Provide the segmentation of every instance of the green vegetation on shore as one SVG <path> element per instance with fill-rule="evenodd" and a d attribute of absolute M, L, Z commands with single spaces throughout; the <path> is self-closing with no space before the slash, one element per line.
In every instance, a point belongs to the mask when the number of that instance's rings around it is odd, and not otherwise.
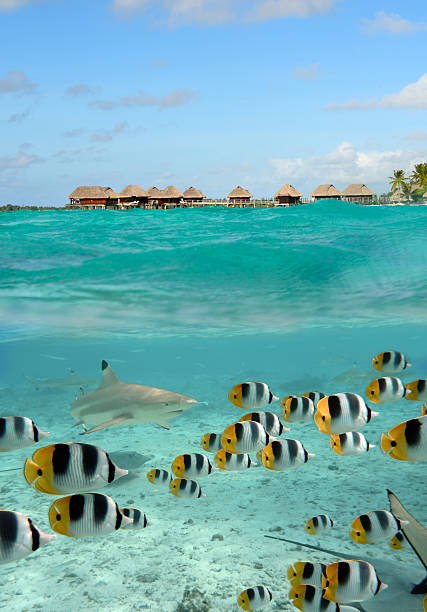
<path fill-rule="evenodd" d="M 403 193 L 408 199 L 410 198 L 415 201 L 420 201 L 423 199 L 423 195 L 427 192 L 427 162 L 415 164 L 412 173 L 408 176 L 406 175 L 404 170 L 394 170 L 392 177 L 389 177 L 389 181 L 391 188 L 391 194 L 392 194 L 398 191 Z"/>

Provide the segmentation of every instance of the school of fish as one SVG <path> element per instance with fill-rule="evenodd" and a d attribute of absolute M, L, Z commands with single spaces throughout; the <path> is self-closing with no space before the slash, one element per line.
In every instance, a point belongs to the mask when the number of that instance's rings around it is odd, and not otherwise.
<path fill-rule="evenodd" d="M 45 533 L 23 513 L 6 510 L 0 510 L 0 563 L 9 563 L 24 558 L 60 535 L 75 538 L 103 536 L 121 529 L 134 530 L 144 529 L 151 524 L 144 512 L 137 508 L 120 508 L 116 501 L 107 495 L 94 492 L 129 474 L 127 470 L 116 465 L 105 450 L 95 445 L 73 442 L 63 442 L 40 447 L 24 463 L 24 476 L 27 483 L 39 493 L 59 496 L 50 506 L 48 518 L 53 534 Z M 201 439 L 201 449 L 213 455 L 212 461 L 204 453 L 194 452 L 177 455 L 171 466 L 171 471 L 158 467 L 147 472 L 147 480 L 154 485 L 163 486 L 176 497 L 189 500 L 205 497 L 198 480 L 229 471 L 245 471 L 258 464 L 249 455 L 254 453 L 263 468 L 279 472 L 301 467 L 314 457 L 297 438 L 282 436 L 290 431 L 269 407 L 279 399 L 264 382 L 250 381 L 233 386 L 228 395 L 229 402 L 247 412 L 238 421 L 226 425 L 222 431 L 205 433 Z M 356 608 L 346 605 L 375 597 L 388 586 L 382 582 L 373 565 L 365 561 L 351 559 L 328 564 L 306 561 L 297 562 L 287 570 L 290 586 L 289 599 L 301 612 L 333 611 L 350 612 Z M 366 400 L 379 405 L 402 400 L 425 402 L 417 416 L 394 425 L 381 435 L 380 448 L 389 459 L 412 462 L 427 460 L 427 379 L 417 379 L 405 385 L 396 375 L 410 367 L 405 355 L 398 351 L 385 351 L 372 358 L 372 368 L 385 375 L 372 381 L 365 390 Z M 371 409 L 362 396 L 355 393 L 343 392 L 326 395 L 318 391 L 310 391 L 300 396 L 290 395 L 281 399 L 282 419 L 290 425 L 312 420 L 320 433 L 328 435 L 332 450 L 339 455 L 354 456 L 364 454 L 375 447 L 359 430 L 380 414 Z M 402 531 L 409 522 L 385 509 L 369 510 L 354 518 L 348 534 L 356 544 L 373 544 L 387 539 L 392 549 L 401 549 L 405 542 Z M 9 452 L 37 444 L 49 435 L 26 416 L 0 416 L 0 452 Z M 261 610 L 268 606 L 274 597 L 271 591 L 265 584 L 246 588 L 237 596 L 237 605 L 244 610 Z M 307 519 L 305 531 L 315 537 L 335 527 L 335 520 L 325 513 Z"/>

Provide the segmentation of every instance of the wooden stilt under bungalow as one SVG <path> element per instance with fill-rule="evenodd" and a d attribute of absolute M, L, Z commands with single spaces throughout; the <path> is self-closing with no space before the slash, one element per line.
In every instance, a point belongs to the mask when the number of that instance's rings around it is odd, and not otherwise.
<path fill-rule="evenodd" d="M 119 208 L 125 209 L 132 208 L 143 208 L 147 205 L 148 201 L 148 196 L 144 189 L 137 185 L 127 185 L 119 194 Z"/>
<path fill-rule="evenodd" d="M 183 195 L 178 189 L 171 185 L 160 191 L 158 195 L 158 199 L 160 207 L 167 208 L 171 208 L 179 206 L 182 199 Z"/>
<path fill-rule="evenodd" d="M 159 200 L 158 198 L 160 191 L 157 187 L 153 186 L 146 190 L 148 201 L 147 207 L 150 208 L 157 208 L 159 204 Z"/>
<path fill-rule="evenodd" d="M 352 184 L 342 191 L 342 199 L 346 201 L 355 203 L 364 204 L 371 204 L 376 194 L 371 190 L 364 184 Z"/>
<path fill-rule="evenodd" d="M 274 194 L 275 202 L 276 205 L 281 205 L 290 206 L 300 204 L 300 199 L 303 194 L 290 184 L 286 183 L 283 187 Z"/>
<path fill-rule="evenodd" d="M 252 197 L 252 194 L 248 191 L 240 186 L 236 186 L 228 195 L 227 197 L 229 200 L 229 206 L 242 207 L 249 205 Z"/>
<path fill-rule="evenodd" d="M 337 190 L 333 184 L 322 184 L 317 187 L 314 191 L 310 193 L 310 196 L 314 198 L 315 201 L 323 199 L 336 199 L 340 200 L 342 196 L 340 191 Z"/>
<path fill-rule="evenodd" d="M 117 208 L 119 195 L 114 190 L 109 187 L 93 186 L 78 186 L 68 197 L 70 200 L 70 207 L 73 207 L 83 209 L 103 209 L 108 208 L 113 209 Z"/>
<path fill-rule="evenodd" d="M 200 191 L 191 186 L 186 189 L 183 193 L 184 204 L 189 207 L 192 207 L 194 204 L 199 205 L 203 200 L 207 196 Z"/>

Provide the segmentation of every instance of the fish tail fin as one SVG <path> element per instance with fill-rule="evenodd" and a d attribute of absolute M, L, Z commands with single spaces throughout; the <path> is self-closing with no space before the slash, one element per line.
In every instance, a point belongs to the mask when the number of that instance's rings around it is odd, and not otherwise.
<path fill-rule="evenodd" d="M 392 449 L 392 438 L 386 434 L 383 433 L 381 436 L 381 441 L 380 443 L 382 451 L 386 454 L 390 452 Z"/>

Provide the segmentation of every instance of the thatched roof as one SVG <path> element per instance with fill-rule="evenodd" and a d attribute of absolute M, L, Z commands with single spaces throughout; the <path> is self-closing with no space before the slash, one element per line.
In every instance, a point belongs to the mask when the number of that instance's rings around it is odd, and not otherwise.
<path fill-rule="evenodd" d="M 147 197 L 147 194 L 144 189 L 137 185 L 129 185 L 123 189 L 118 196 L 123 197 L 134 197 L 136 198 Z"/>
<path fill-rule="evenodd" d="M 146 193 L 149 198 L 157 198 L 160 192 L 158 188 L 154 186 L 153 186 L 146 190 Z"/>
<path fill-rule="evenodd" d="M 180 199 L 184 196 L 183 195 L 178 189 L 171 185 L 166 187 L 166 188 L 159 192 L 158 197 L 161 199 L 169 198 L 170 199 Z"/>
<path fill-rule="evenodd" d="M 291 185 L 287 183 L 273 195 L 276 198 L 282 196 L 287 197 L 285 196 L 296 198 L 302 197 L 302 193 L 299 192 L 296 188 Z"/>
<path fill-rule="evenodd" d="M 227 197 L 230 198 L 251 198 L 252 194 L 248 191 L 240 186 L 236 186 L 228 195 Z"/>
<path fill-rule="evenodd" d="M 318 196 L 333 198 L 337 196 L 341 196 L 341 192 L 337 190 L 333 184 L 322 184 L 317 187 L 311 194 L 310 192 L 310 196 L 315 197 L 320 197 Z"/>
<path fill-rule="evenodd" d="M 183 193 L 183 198 L 186 199 L 190 199 L 190 200 L 194 198 L 198 199 L 206 197 L 200 190 L 198 190 L 191 186 L 191 187 L 187 188 Z"/>
<path fill-rule="evenodd" d="M 342 195 L 346 196 L 357 197 L 359 196 L 364 197 L 369 196 L 373 196 L 376 194 L 363 184 L 352 184 L 342 191 Z"/>
<path fill-rule="evenodd" d="M 395 202 L 404 201 L 408 201 L 412 199 L 412 198 L 408 195 L 401 189 L 396 189 L 390 198 L 390 201 Z"/>
<path fill-rule="evenodd" d="M 119 197 L 115 191 L 109 187 L 93 186 L 78 186 L 67 198 L 78 199 L 115 199 Z"/>

